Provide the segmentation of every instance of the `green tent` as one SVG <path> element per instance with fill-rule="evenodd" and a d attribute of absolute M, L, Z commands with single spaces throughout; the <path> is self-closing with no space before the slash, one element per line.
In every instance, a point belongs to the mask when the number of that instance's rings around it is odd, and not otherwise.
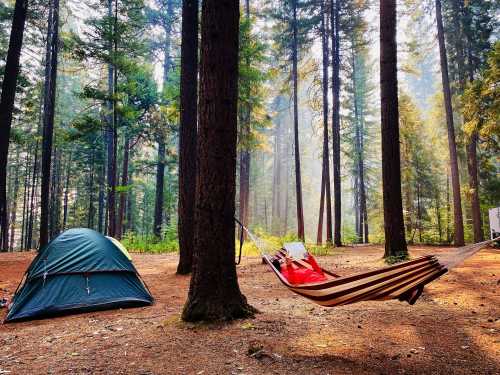
<path fill-rule="evenodd" d="M 13 298 L 11 306 L 5 321 L 7 322 L 47 317 L 56 315 L 114 308 L 143 306 L 153 304 L 153 299 L 132 263 L 124 251 L 115 245 L 113 241 L 90 229 L 77 228 L 68 230 L 58 236 L 40 251 L 31 264 Z"/>

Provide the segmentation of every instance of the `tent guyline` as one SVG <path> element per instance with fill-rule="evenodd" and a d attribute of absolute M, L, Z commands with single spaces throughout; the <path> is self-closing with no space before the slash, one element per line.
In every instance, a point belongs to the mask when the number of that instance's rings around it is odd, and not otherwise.
<path fill-rule="evenodd" d="M 321 306 L 330 307 L 350 304 L 363 301 L 378 301 L 396 299 L 413 305 L 423 293 L 424 286 L 440 277 L 482 249 L 495 242 L 500 240 L 500 237 L 486 241 L 461 247 L 457 249 L 443 254 L 423 256 L 415 259 L 379 269 L 347 276 L 340 276 L 321 268 L 317 270 L 324 275 L 324 281 L 304 283 L 293 283 L 286 276 L 286 272 L 282 272 L 279 264 L 292 262 L 293 266 L 298 270 L 316 270 L 315 260 L 311 262 L 307 251 L 302 243 L 285 244 L 274 256 L 270 256 L 263 248 L 263 241 L 237 220 L 242 230 L 246 232 L 261 253 L 263 259 L 269 266 L 281 282 L 291 291 Z M 297 254 L 305 254 L 301 260 Z"/>

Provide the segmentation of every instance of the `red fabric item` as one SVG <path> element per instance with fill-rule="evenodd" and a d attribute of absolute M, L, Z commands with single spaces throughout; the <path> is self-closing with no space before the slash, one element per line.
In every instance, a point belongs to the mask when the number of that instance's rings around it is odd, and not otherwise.
<path fill-rule="evenodd" d="M 283 276 L 287 279 L 290 284 L 302 284 L 309 283 L 318 282 L 326 280 L 326 278 L 322 273 L 306 268 L 301 268 L 297 267 L 292 264 L 290 264 L 283 268 L 281 272 Z"/>
<path fill-rule="evenodd" d="M 315 259 L 312 255 L 308 253 L 306 261 L 313 267 L 314 271 L 322 275 L 324 275 L 323 270 L 320 268 Z"/>

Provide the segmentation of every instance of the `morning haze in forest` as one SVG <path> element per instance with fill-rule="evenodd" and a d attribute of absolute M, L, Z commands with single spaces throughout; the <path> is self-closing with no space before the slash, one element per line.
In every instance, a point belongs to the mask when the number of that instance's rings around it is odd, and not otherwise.
<path fill-rule="evenodd" d="M 244 255 L 258 255 L 261 249 L 249 240 L 246 228 L 273 245 L 300 240 L 323 255 L 335 247 L 357 244 L 385 244 L 385 258 L 389 263 L 408 259 L 407 244 L 462 245 L 490 238 L 488 210 L 500 206 L 498 96 L 500 45 L 498 41 L 498 5 L 489 1 L 406 1 L 396 6 L 394 1 L 288 0 L 227 1 L 133 0 L 1 0 L 0 5 L 0 72 L 2 92 L 0 106 L 0 250 L 9 252 L 39 249 L 68 228 L 87 227 L 119 240 L 132 252 L 179 252 L 178 274 L 190 274 L 197 260 L 184 317 L 190 321 L 209 316 L 244 317 L 255 312 L 238 289 L 234 260 L 235 244 L 245 238 Z M 225 311 L 201 306 L 208 292 L 200 286 L 216 267 L 230 281 L 224 295 L 235 303 Z M 205 286 L 216 290 L 223 281 L 215 276 Z M 235 227 L 234 216 L 243 224 Z"/>
<path fill-rule="evenodd" d="M 25 0 L 0 0 L 0 319 L 9 324 L 0 325 L 0 373 L 242 374 L 436 374 L 500 373 L 498 342 L 498 249 L 500 237 L 500 79 L 499 2 L 483 0 Z"/>

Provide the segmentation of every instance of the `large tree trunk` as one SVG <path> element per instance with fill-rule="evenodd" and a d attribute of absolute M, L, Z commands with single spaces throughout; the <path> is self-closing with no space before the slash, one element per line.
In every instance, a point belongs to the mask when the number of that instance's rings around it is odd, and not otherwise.
<path fill-rule="evenodd" d="M 360 217 L 361 223 L 363 230 L 363 243 L 369 243 L 368 215 L 367 209 L 366 188 L 365 184 L 364 159 L 364 146 L 363 137 L 362 133 L 360 138 L 361 146 L 360 148 L 361 154 L 359 162 L 359 181 L 360 203 Z"/>
<path fill-rule="evenodd" d="M 63 219 L 62 228 L 63 232 L 66 229 L 68 220 L 68 211 L 69 191 L 71 171 L 72 153 L 70 151 L 68 158 L 66 168 L 66 177 L 64 190 L 63 205 Z M 89 192 L 93 187 L 93 164 L 94 166 L 93 157 L 93 149 L 92 154 L 90 166 L 91 172 L 89 184 Z M 91 214 L 91 210 L 92 206 L 89 206 L 89 215 Z M 91 228 L 90 221 L 87 227 Z M 90 194 L 91 198 L 92 200 L 92 195 Z"/>
<path fill-rule="evenodd" d="M 128 191 L 124 191 L 123 189 L 127 188 L 128 184 L 129 154 L 130 156 L 130 142 L 128 136 L 126 136 L 124 145 L 122 166 L 121 185 L 122 190 L 120 193 L 119 212 L 117 230 L 117 238 L 121 239 L 124 233 L 124 225 L 126 205 L 126 200 L 129 193 Z"/>
<path fill-rule="evenodd" d="M 117 144 L 116 113 L 116 104 L 113 97 L 115 93 L 117 72 L 113 62 L 108 65 L 108 96 L 113 99 L 108 100 L 108 111 L 106 131 L 107 159 L 107 195 L 106 199 L 107 203 L 107 235 L 114 237 L 116 234 L 116 203 L 115 199 L 116 183 L 116 148 Z M 117 5 L 115 0 L 115 16 L 112 31 L 114 39 L 109 46 L 109 54 L 114 56 L 114 52 L 117 48 L 116 34 L 117 32 Z M 113 17 L 113 0 L 108 0 L 108 18 Z"/>
<path fill-rule="evenodd" d="M 164 140 L 163 135 L 158 135 L 158 154 L 156 178 L 155 200 L 154 215 L 153 233 L 157 239 L 161 239 L 162 232 L 163 214 L 164 192 L 164 185 L 165 163 L 165 144 Z"/>
<path fill-rule="evenodd" d="M 329 49 L 327 23 L 327 17 L 325 13 L 325 2 L 321 2 L 322 10 L 322 19 L 321 23 L 322 27 L 322 72 L 323 116 L 323 136 L 322 173 L 321 186 L 320 209 L 320 216 L 318 224 L 317 243 L 321 244 L 322 242 L 324 201 L 326 194 L 326 216 L 327 220 L 326 225 L 326 237 L 327 244 L 332 244 L 332 232 L 331 199 L 330 179 L 329 148 L 328 121 L 328 83 Z"/>
<path fill-rule="evenodd" d="M 273 167 L 272 208 L 272 232 L 275 234 L 279 234 L 281 230 L 280 226 L 281 224 L 281 183 L 282 145 L 282 126 L 281 113 L 277 117 L 275 128 L 273 163 Z M 279 111 L 280 98 L 278 99 L 277 103 Z"/>
<path fill-rule="evenodd" d="M 364 101 L 361 101 L 361 105 L 359 106 L 360 126 L 360 150 L 359 171 L 360 205 L 360 213 L 362 221 L 363 231 L 363 243 L 369 243 L 369 227 L 368 222 L 367 199 L 365 177 L 365 165 L 364 154 L 365 156 L 364 147 L 364 138 L 365 116 Z"/>
<path fill-rule="evenodd" d="M 52 153 L 53 133 L 55 109 L 57 70 L 58 49 L 59 39 L 58 33 L 59 25 L 59 0 L 52 0 L 50 5 L 47 40 L 45 77 L 44 96 L 43 129 L 42 163 L 41 204 L 40 229 L 40 248 L 46 245 L 49 240 L 50 190 L 51 160 Z"/>
<path fill-rule="evenodd" d="M 354 122 L 355 133 L 354 140 L 354 152 L 355 156 L 354 165 L 354 200 L 355 222 L 355 229 L 358 243 L 361 243 L 363 239 L 363 232 L 361 202 L 361 190 L 360 186 L 361 176 L 362 154 L 361 147 L 361 117 L 359 113 L 358 103 L 357 80 L 356 49 L 354 35 L 351 38 L 351 48 L 352 80 L 353 100 Z"/>
<path fill-rule="evenodd" d="M 196 219 L 194 265 L 188 298 L 182 316 L 185 321 L 202 321 L 229 320 L 251 316 L 255 310 L 249 305 L 239 289 L 234 258 L 235 254 L 234 221 L 235 204 L 237 124 L 238 71 L 239 15 L 239 2 L 235 0 L 204 0 L 202 10 L 202 32 L 200 74 L 200 114 L 198 152 L 198 181 L 196 189 Z"/>
<path fill-rule="evenodd" d="M 289 202 L 289 195 L 290 169 L 290 162 L 289 158 L 290 152 L 290 129 L 288 124 L 285 132 L 286 134 L 285 163 L 285 193 L 284 191 L 285 199 L 284 215 L 283 230 L 283 235 L 286 235 L 288 231 Z"/>
<path fill-rule="evenodd" d="M 292 51 L 292 69 L 293 91 L 293 102 L 294 124 L 294 146 L 295 168 L 296 192 L 297 225 L 297 233 L 298 237 L 301 241 L 305 241 L 304 226 L 303 204 L 302 197 L 302 188 L 301 175 L 300 156 L 299 135 L 298 112 L 298 34 L 297 7 L 296 0 L 292 0 L 293 16 L 292 25 L 293 30 Z"/>
<path fill-rule="evenodd" d="M 125 229 L 128 231 L 135 232 L 134 219 L 134 214 L 133 212 L 135 199 L 134 201 L 133 191 L 130 191 L 128 195 L 127 196 L 127 204 L 126 215 L 127 217 Z M 129 176 L 129 185 L 133 187 L 133 173 L 131 172 Z"/>
<path fill-rule="evenodd" d="M 115 121 L 113 120 L 107 131 L 107 202 L 107 235 L 113 237 L 116 235 L 116 200 L 115 202 L 116 184 L 116 136 Z"/>
<path fill-rule="evenodd" d="M 469 179 L 469 185 L 471 201 L 472 216 L 473 228 L 474 242 L 480 242 L 484 240 L 484 237 L 482 227 L 482 220 L 480 208 L 479 191 L 478 172 L 477 149 L 477 145 L 478 135 L 476 131 L 470 136 L 467 146 L 467 159 Z"/>
<path fill-rule="evenodd" d="M 19 63 L 27 14 L 28 0 L 16 0 L 13 17 L 9 45 L 2 84 L 2 90 L 0 100 L 0 251 L 7 251 L 8 239 L 7 190 L 7 172 L 8 152 L 11 126 L 13 114 L 17 82 L 20 68 Z"/>
<path fill-rule="evenodd" d="M 53 173 L 51 173 L 52 182 L 51 183 L 51 196 L 49 210 L 49 240 L 54 238 L 60 233 L 61 229 L 61 210 L 62 188 L 61 180 L 62 172 L 62 155 L 61 150 L 54 148 L 53 165 Z"/>
<path fill-rule="evenodd" d="M 98 181 L 99 185 L 98 190 L 98 209 L 97 218 L 98 222 L 97 227 L 98 232 L 104 233 L 105 229 L 104 223 L 105 219 L 105 189 L 106 169 L 105 164 L 106 154 L 105 141 L 101 141 L 99 149 L 100 149 L 100 161 Z M 102 131 L 102 139 L 104 140 L 106 135 L 106 131 Z"/>
<path fill-rule="evenodd" d="M 473 226 L 474 242 L 480 242 L 484 240 L 484 236 L 482 226 L 482 219 L 480 206 L 479 189 L 478 163 L 477 152 L 477 144 L 479 137 L 478 130 L 475 128 L 468 138 L 467 149 L 467 163 L 469 179 L 469 184 L 472 214 Z M 471 40 L 474 36 L 469 34 L 471 33 L 466 31 L 467 51 L 467 70 L 469 83 L 474 81 L 474 73 L 477 68 L 474 64 L 471 48 Z M 462 8 L 463 14 L 463 21 L 467 20 L 471 18 L 469 7 L 466 5 Z"/>
<path fill-rule="evenodd" d="M 324 206 L 325 187 L 324 174 L 324 164 L 323 167 L 321 182 L 320 204 L 319 211 L 319 215 L 317 231 L 317 237 L 316 244 L 318 245 L 322 245 L 323 232 L 323 228 Z"/>
<path fill-rule="evenodd" d="M 332 123 L 333 153 L 333 174 L 334 196 L 334 242 L 335 246 L 342 246 L 341 235 L 341 186 L 340 163 L 340 73 L 340 0 L 331 0 L 331 24 L 332 46 L 332 96 L 333 100 Z"/>
<path fill-rule="evenodd" d="M 397 64 L 396 27 L 396 0 L 385 0 L 380 2 L 380 69 L 381 103 L 382 149 L 382 166 L 385 238 L 385 257 L 395 256 L 400 257 L 406 257 L 408 252 L 405 238 L 401 186 L 400 152 L 399 139 L 399 121 L 398 98 Z"/>
<path fill-rule="evenodd" d="M 193 259 L 195 218 L 194 214 L 195 204 L 197 145 L 197 122 L 198 48 L 198 0 L 183 0 L 182 13 L 181 73 L 180 100 L 179 160 L 179 183 L 178 218 L 179 251 L 180 255 L 177 273 L 186 274 L 191 272 Z"/>
<path fill-rule="evenodd" d="M 19 164 L 20 160 L 19 155 L 19 148 L 16 154 L 16 159 L 14 165 L 15 170 L 14 175 L 14 183 L 12 195 L 12 203 L 10 211 L 11 215 L 10 224 L 10 233 L 9 250 L 12 251 L 14 250 L 15 234 L 16 221 L 17 211 L 17 204 L 19 188 L 19 172 L 20 168 Z"/>
<path fill-rule="evenodd" d="M 239 218 L 245 227 L 248 227 L 250 184 L 250 167 L 251 157 L 248 145 L 248 138 L 250 135 L 251 129 L 250 129 L 252 109 L 249 103 L 245 103 L 243 110 L 244 112 L 242 117 L 240 138 L 241 142 L 240 160 L 239 191 Z M 249 1 L 245 0 L 245 11 L 246 19 L 250 20 L 250 14 Z M 247 67 L 251 66 L 248 56 L 245 62 Z M 246 232 L 243 230 L 243 238 L 246 239 Z M 247 93 L 248 96 L 251 93 Z"/>
<path fill-rule="evenodd" d="M 458 164 L 455 135 L 450 84 L 449 81 L 448 66 L 445 41 L 444 36 L 441 7 L 441 0 L 435 0 L 437 27 L 437 32 L 439 46 L 443 93 L 448 135 L 448 143 L 450 159 L 451 180 L 452 184 L 453 194 L 454 222 L 454 242 L 455 246 L 464 246 L 464 232 L 462 211 L 460 186 Z"/>
<path fill-rule="evenodd" d="M 29 189 L 28 191 L 30 176 L 30 168 L 29 170 L 30 162 L 30 155 L 31 154 L 27 153 L 26 158 L 24 172 L 24 183 L 23 202 L 21 234 L 20 241 L 20 250 L 24 250 L 25 240 L 27 230 L 28 216 L 28 201 Z"/>
<path fill-rule="evenodd" d="M 95 170 L 95 151 L 93 148 L 91 151 L 89 165 L 89 173 L 88 196 L 88 208 L 87 227 L 93 229 L 94 229 L 95 206 L 94 205 L 94 192 Z M 63 228 L 67 227 L 66 226 L 66 221 L 68 205 L 67 198 L 67 188 L 65 191 L 64 214 Z M 66 186 L 69 187 L 68 174 L 67 179 Z"/>
<path fill-rule="evenodd" d="M 29 195 L 29 202 L 30 200 L 29 209 L 29 216 L 27 224 L 26 236 L 26 240 L 24 248 L 28 250 L 32 248 L 32 242 L 34 222 L 35 214 L 35 194 L 37 190 L 38 174 L 38 166 L 39 162 L 38 157 L 39 141 L 37 140 L 36 142 L 34 159 L 32 177 L 31 187 L 31 191 Z"/>
<path fill-rule="evenodd" d="M 158 154 L 156 180 L 156 188 L 155 201 L 154 216 L 153 233 L 157 239 L 161 239 L 162 233 L 164 202 L 164 190 L 165 168 L 165 134 L 163 129 L 157 129 Z M 171 64 L 171 58 L 170 54 L 171 50 L 171 36 L 173 12 L 171 0 L 167 0 L 166 3 L 166 14 L 165 14 L 167 21 L 164 25 L 165 37 L 164 50 L 163 77 L 163 87 L 165 88 L 169 82 L 169 75 Z"/>

